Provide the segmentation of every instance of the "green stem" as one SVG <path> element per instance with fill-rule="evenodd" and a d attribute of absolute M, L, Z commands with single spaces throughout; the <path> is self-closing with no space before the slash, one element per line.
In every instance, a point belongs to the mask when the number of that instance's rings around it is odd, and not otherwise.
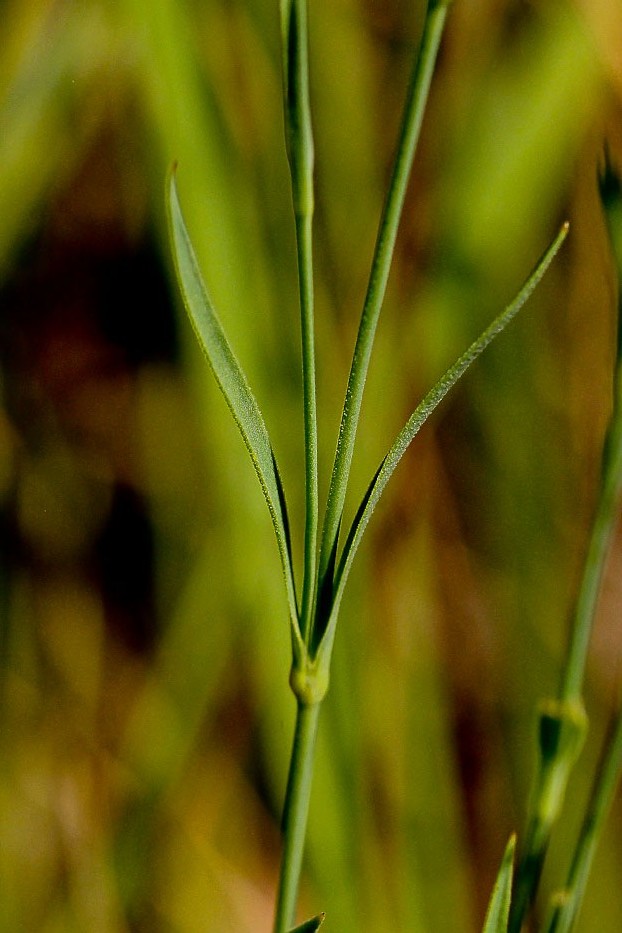
<path fill-rule="evenodd" d="M 542 706 L 539 727 L 539 766 L 531 803 L 524 844 L 512 900 L 508 933 L 520 933 L 526 915 L 535 898 L 552 830 L 562 807 L 569 776 L 583 744 L 587 728 L 587 721 L 582 702 L 569 703 L 552 700 Z"/>
<path fill-rule="evenodd" d="M 613 801 L 622 768 L 622 711 L 619 711 L 613 731 L 610 735 L 594 786 L 569 874 L 566 888 L 555 897 L 546 927 L 546 933 L 569 933 L 574 923 L 582 901 L 587 881 L 602 828 Z"/>
<path fill-rule="evenodd" d="M 313 175 L 314 167 L 314 148 L 311 118 L 309 86 L 307 0 L 286 0 L 283 5 L 284 80 L 286 137 L 295 216 L 301 323 L 303 387 L 306 513 L 305 522 L 303 593 L 301 611 L 301 634 L 306 641 L 310 627 L 315 595 L 318 513 L 317 427 L 312 242 L 314 203 Z"/>
<path fill-rule="evenodd" d="M 603 450 L 599 496 L 587 551 L 583 574 L 571 628 L 571 637 L 558 700 L 554 702 L 552 720 L 556 725 L 556 735 L 548 750 L 544 749 L 541 738 L 539 772 L 533 797 L 513 901 L 509 933 L 519 933 L 526 914 L 534 901 L 553 826 L 561 809 L 570 774 L 581 748 L 587 728 L 582 696 L 588 647 L 605 565 L 611 545 L 622 491 L 622 366 L 619 361 L 616 366 L 613 411 Z"/>
<path fill-rule="evenodd" d="M 318 474 L 315 357 L 313 315 L 312 249 L 311 214 L 296 218 L 299 263 L 302 329 L 303 365 L 303 398 L 304 412 L 306 509 L 304 551 L 304 572 L 301 617 L 301 632 L 304 640 L 308 641 L 313 613 L 315 592 L 318 515 Z"/>
<path fill-rule="evenodd" d="M 582 692 L 588 646 L 604 569 L 613 535 L 622 485 L 622 419 L 619 403 L 622 377 L 618 366 L 614 410 L 604 447 L 600 492 L 571 630 L 570 644 L 558 701 L 549 704 L 548 715 L 555 728 L 549 731 L 553 738 L 545 749 L 541 735 L 539 772 L 533 796 L 512 908 L 509 933 L 519 933 L 525 916 L 535 898 L 553 826 L 561 809 L 569 777 L 583 742 L 587 726 L 583 705 Z"/>
<path fill-rule="evenodd" d="M 580 696 L 584 674 L 589 636 L 604 565 L 610 548 L 620 504 L 622 488 L 622 304 L 618 298 L 618 328 L 613 413 L 604 448 L 600 497 L 587 557 L 584 583 L 578 604 L 568 663 L 562 687 L 563 695 L 570 698 Z M 598 838 L 607 812 L 611 805 L 622 766 L 622 709 L 606 742 L 570 870 L 566 888 L 554 898 L 548 920 L 547 933 L 566 933 L 571 929 L 581 903 Z M 607 168 L 601 180 L 601 193 L 619 278 L 622 274 L 622 191 L 619 178 Z"/>
<path fill-rule="evenodd" d="M 403 208 L 409 176 L 420 132 L 435 64 L 447 14 L 448 3 L 431 2 L 427 11 L 419 55 L 410 80 L 392 175 L 379 226 L 368 287 L 363 309 L 348 382 L 327 504 L 322 537 L 319 566 L 320 589 L 334 559 L 367 373 L 379 315 L 385 294 L 399 223 Z"/>
<path fill-rule="evenodd" d="M 589 640 L 604 568 L 610 548 L 618 512 L 618 505 L 622 488 L 622 414 L 620 410 L 622 398 L 622 375 L 618 365 L 614 407 L 611 425 L 606 438 L 603 458 L 601 490 L 586 558 L 583 578 L 575 613 L 567 663 L 561 690 L 562 699 L 573 700 L 581 697 Z"/>
<path fill-rule="evenodd" d="M 274 927 L 274 933 L 284 933 L 292 927 L 295 921 L 295 911 L 303 854 L 312 778 L 315 744 L 320 706 L 320 702 L 308 705 L 299 701 L 283 816 L 283 830 L 284 842 Z"/>

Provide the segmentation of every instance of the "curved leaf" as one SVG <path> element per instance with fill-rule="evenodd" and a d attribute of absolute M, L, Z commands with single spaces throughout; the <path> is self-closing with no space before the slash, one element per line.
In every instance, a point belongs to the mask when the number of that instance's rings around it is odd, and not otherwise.
<path fill-rule="evenodd" d="M 508 842 L 495 883 L 489 904 L 482 933 L 507 933 L 511 900 L 516 836 L 513 835 Z"/>
<path fill-rule="evenodd" d="M 181 210 L 173 170 L 168 177 L 167 203 L 170 235 L 177 274 L 185 306 L 196 335 L 243 438 L 262 488 L 269 509 L 277 540 L 286 585 L 294 645 L 299 649 L 301 644 L 299 629 L 287 514 L 281 481 L 264 419 L 244 374 L 228 342 L 202 278 Z"/>
<path fill-rule="evenodd" d="M 354 557 L 371 516 L 392 474 L 417 433 L 449 391 L 492 341 L 501 333 L 527 301 L 544 275 L 567 235 L 569 226 L 565 223 L 528 278 L 516 297 L 448 370 L 428 393 L 416 408 L 378 468 L 356 513 L 343 549 L 336 574 L 331 614 L 318 653 L 330 649 L 339 606 L 345 585 Z M 326 640 L 326 649 L 322 644 Z"/>

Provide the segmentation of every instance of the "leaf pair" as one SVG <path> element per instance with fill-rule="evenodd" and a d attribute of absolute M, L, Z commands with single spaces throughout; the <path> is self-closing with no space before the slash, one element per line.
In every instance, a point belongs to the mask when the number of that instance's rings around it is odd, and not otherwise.
<path fill-rule="evenodd" d="M 170 175 L 168 187 L 168 212 L 176 269 L 185 305 L 197 337 L 239 429 L 252 461 L 268 506 L 276 536 L 286 588 L 295 659 L 303 665 L 316 660 L 322 665 L 328 665 L 339 607 L 353 560 L 369 520 L 390 478 L 408 447 L 422 426 L 449 391 L 484 350 L 515 316 L 530 296 L 545 273 L 567 235 L 568 225 L 564 224 L 513 301 L 471 345 L 428 393 L 414 411 L 378 468 L 356 513 L 337 566 L 332 590 L 329 594 L 325 626 L 313 657 L 309 659 L 300 629 L 289 534 L 289 523 L 283 489 L 273 450 L 262 413 L 226 337 L 202 278 L 181 210 L 173 171 Z"/>

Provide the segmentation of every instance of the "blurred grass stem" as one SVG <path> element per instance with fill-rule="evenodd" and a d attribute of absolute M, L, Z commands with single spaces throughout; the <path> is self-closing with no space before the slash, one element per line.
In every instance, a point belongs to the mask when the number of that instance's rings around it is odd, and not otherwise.
<path fill-rule="evenodd" d="M 583 688 L 588 648 L 604 571 L 614 535 L 622 491 L 622 373 L 621 356 L 619 346 L 614 378 L 613 411 L 604 441 L 598 498 L 579 591 L 572 621 L 568 652 L 561 681 L 558 700 L 547 703 L 540 719 L 539 769 L 530 807 L 526 833 L 513 901 L 509 933 L 519 933 L 526 915 L 534 901 L 552 830 L 561 810 L 570 774 L 582 747 L 587 730 L 587 720 L 583 699 Z"/>
<path fill-rule="evenodd" d="M 546 933 L 569 933 L 575 922 L 583 897 L 598 841 L 605 820 L 612 805 L 622 768 L 622 710 L 619 711 L 599 768 L 570 869 L 566 887 L 554 897 L 548 920 L 545 929 Z"/>
<path fill-rule="evenodd" d="M 604 569 L 614 533 L 622 487 L 622 376 L 619 363 L 617 367 L 613 415 L 604 446 L 600 494 L 585 563 L 584 572 L 573 623 L 570 647 L 561 690 L 561 699 L 568 701 L 577 701 L 581 698 L 589 640 Z"/>
<path fill-rule="evenodd" d="M 568 661 L 562 688 L 563 696 L 569 699 L 580 696 L 584 674 L 590 631 L 602 580 L 602 575 L 613 539 L 622 496 L 622 305 L 618 292 L 618 318 L 617 355 L 613 391 L 613 412 L 605 440 L 602 462 L 600 495 L 587 557 L 583 584 L 578 601 Z M 608 734 L 594 781 L 591 795 L 569 871 L 566 887 L 553 898 L 545 933 L 567 933 L 572 929 L 580 908 L 597 844 L 605 818 L 611 806 L 622 769 L 622 708 Z M 601 194 L 618 275 L 618 289 L 622 274 L 622 189 L 617 174 L 608 167 L 601 179 Z"/>

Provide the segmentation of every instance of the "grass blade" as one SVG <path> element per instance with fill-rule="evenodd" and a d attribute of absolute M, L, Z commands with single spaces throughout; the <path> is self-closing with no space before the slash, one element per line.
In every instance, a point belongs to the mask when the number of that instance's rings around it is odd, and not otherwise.
<path fill-rule="evenodd" d="M 495 883 L 489 904 L 483 928 L 481 933 L 507 933 L 511 900 L 516 839 L 514 834 L 508 842 Z"/>
<path fill-rule="evenodd" d="M 319 650 L 330 653 L 335 621 L 345 585 L 353 560 L 369 520 L 388 482 L 408 447 L 420 429 L 450 390 L 487 347 L 507 326 L 527 301 L 542 278 L 559 250 L 568 233 L 568 225 L 566 222 L 546 251 L 516 297 L 450 368 L 428 393 L 413 413 L 383 460 L 370 484 L 353 521 L 340 559 L 336 575 L 331 614 Z"/>
<path fill-rule="evenodd" d="M 298 621 L 294 579 L 290 547 L 288 520 L 282 486 L 267 429 L 258 405 L 228 342 L 201 276 L 196 257 L 185 225 L 177 193 L 174 172 L 171 172 L 168 183 L 167 202 L 170 234 L 178 279 L 186 308 L 197 337 L 243 438 L 261 485 L 269 509 L 277 540 L 286 586 L 295 652 L 302 651 Z"/>

